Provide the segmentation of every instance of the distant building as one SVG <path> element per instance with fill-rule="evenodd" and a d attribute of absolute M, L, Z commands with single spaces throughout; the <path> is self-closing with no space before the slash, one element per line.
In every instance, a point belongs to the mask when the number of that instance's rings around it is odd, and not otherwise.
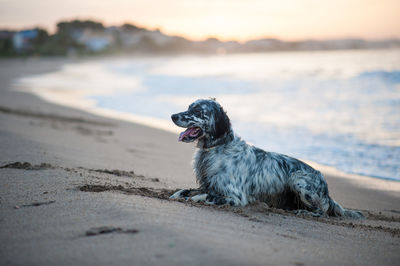
<path fill-rule="evenodd" d="M 277 39 L 271 38 L 266 38 L 264 39 L 252 40 L 247 42 L 243 45 L 246 52 L 261 52 L 268 51 L 283 50 L 287 48 L 286 45 L 288 44 Z"/>
<path fill-rule="evenodd" d="M 89 29 L 85 29 L 83 30 L 79 30 L 74 32 L 72 36 L 78 43 L 83 44 L 86 48 L 87 49 L 92 52 L 99 52 L 104 50 L 110 47 L 115 43 L 115 39 L 111 31 L 95 30 Z"/>
<path fill-rule="evenodd" d="M 164 34 L 158 30 L 150 31 L 141 29 L 131 30 L 121 29 L 120 36 L 123 47 L 130 48 L 135 47 L 141 45 L 147 41 L 145 40 L 152 42 L 155 46 L 161 47 L 169 44 L 176 40 L 176 37 L 170 36 Z"/>
<path fill-rule="evenodd" d="M 32 47 L 32 40 L 34 40 L 38 35 L 38 30 L 33 29 L 35 30 L 26 30 L 20 31 L 14 34 L 12 39 L 14 48 L 17 52 L 27 51 L 31 49 Z"/>
<path fill-rule="evenodd" d="M 139 44 L 142 38 L 142 34 L 136 33 L 138 32 L 123 31 L 120 33 L 120 37 L 122 45 L 122 46 L 126 48 L 130 48 L 135 46 Z"/>
<path fill-rule="evenodd" d="M 149 38 L 156 44 L 160 46 L 163 46 L 168 44 L 173 41 L 174 37 L 170 36 L 164 34 L 158 30 L 154 30 L 156 31 L 148 31 L 143 35 Z"/>

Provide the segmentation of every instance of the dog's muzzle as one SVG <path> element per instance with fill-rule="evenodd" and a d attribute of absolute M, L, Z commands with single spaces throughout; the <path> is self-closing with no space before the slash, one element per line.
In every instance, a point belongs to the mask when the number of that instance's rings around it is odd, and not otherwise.
<path fill-rule="evenodd" d="M 186 130 L 180 133 L 179 138 L 178 140 L 184 142 L 192 142 L 194 141 L 201 136 L 202 136 L 203 132 L 201 128 L 199 127 L 188 127 Z M 186 127 L 182 125 L 179 116 L 179 114 L 173 114 L 171 117 L 172 121 L 178 126 L 186 128 Z"/>

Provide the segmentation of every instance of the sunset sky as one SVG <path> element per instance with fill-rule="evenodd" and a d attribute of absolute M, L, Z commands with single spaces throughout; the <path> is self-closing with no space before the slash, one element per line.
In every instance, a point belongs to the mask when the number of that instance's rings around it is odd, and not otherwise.
<path fill-rule="evenodd" d="M 62 20 L 79 18 L 100 20 L 106 25 L 117 25 L 128 22 L 152 29 L 160 28 L 164 33 L 178 35 L 197 40 L 213 36 L 223 40 L 235 39 L 241 41 L 266 37 L 280 38 L 285 40 L 314 39 L 324 39 L 356 37 L 375 39 L 396 37 L 400 39 L 400 0 L 116 0 L 110 1 L 90 0 L 0 0 L 0 28 L 8 28 L 19 29 L 34 26 L 40 26 L 54 32 L 56 22 Z"/>

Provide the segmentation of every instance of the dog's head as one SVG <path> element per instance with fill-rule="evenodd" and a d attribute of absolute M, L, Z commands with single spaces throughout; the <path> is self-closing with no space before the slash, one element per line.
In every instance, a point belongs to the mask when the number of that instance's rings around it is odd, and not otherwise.
<path fill-rule="evenodd" d="M 222 139 L 231 134 L 230 120 L 219 103 L 214 100 L 205 100 L 201 99 L 196 101 L 189 106 L 188 110 L 180 113 L 174 114 L 171 117 L 173 121 L 176 125 L 187 129 L 179 135 L 179 141 L 188 142 L 199 141 L 198 146 L 201 147 L 209 147 L 217 145 L 221 142 Z"/>

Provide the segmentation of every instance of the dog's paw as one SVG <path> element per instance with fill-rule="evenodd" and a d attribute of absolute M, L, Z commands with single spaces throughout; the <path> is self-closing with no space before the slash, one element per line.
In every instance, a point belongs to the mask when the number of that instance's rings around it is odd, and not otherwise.
<path fill-rule="evenodd" d="M 356 219 L 365 219 L 365 217 L 362 212 L 353 210 L 345 210 L 344 216 L 345 218 Z"/>
<path fill-rule="evenodd" d="M 187 196 L 190 191 L 186 189 L 181 189 L 183 190 L 180 190 L 176 192 L 168 198 L 173 199 L 178 199 L 182 198 L 187 199 Z"/>
<path fill-rule="evenodd" d="M 324 217 L 324 213 L 320 212 L 313 212 L 301 209 L 299 210 L 295 210 L 294 213 L 295 215 L 300 216 L 306 216 L 318 218 L 320 217 Z"/>
<path fill-rule="evenodd" d="M 208 194 L 204 193 L 205 194 L 194 195 L 196 196 L 190 197 L 190 201 L 191 200 L 195 202 L 207 202 L 207 198 Z"/>

